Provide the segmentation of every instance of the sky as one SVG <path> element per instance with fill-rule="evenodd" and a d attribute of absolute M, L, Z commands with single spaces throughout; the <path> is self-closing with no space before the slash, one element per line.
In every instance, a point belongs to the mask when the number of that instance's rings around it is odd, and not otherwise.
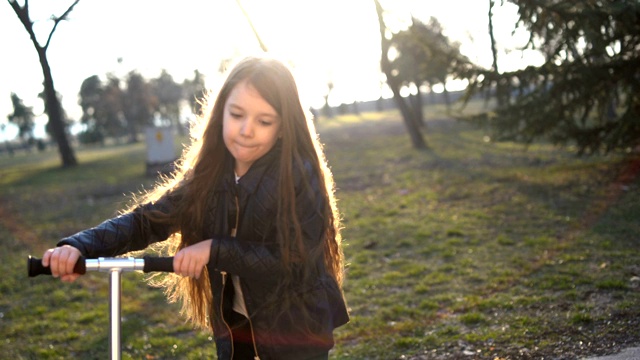
<path fill-rule="evenodd" d="M 220 81 L 219 67 L 222 60 L 256 54 L 262 51 L 236 0 L 122 0 L 96 1 L 80 0 L 66 21 L 60 23 L 52 37 L 47 53 L 56 89 L 62 96 L 62 104 L 71 119 L 79 119 L 81 112 L 78 102 L 78 93 L 83 80 L 95 74 L 104 80 L 109 72 L 123 79 L 129 71 L 136 70 L 148 79 L 157 77 L 164 68 L 180 83 L 187 78 L 193 78 L 194 69 L 204 74 L 209 88 L 215 88 Z M 305 105 L 319 107 L 323 104 L 329 80 L 334 84 L 329 100 L 332 105 L 390 97 L 389 91 L 381 88 L 379 31 L 374 2 L 370 0 L 240 0 L 271 54 L 286 61 L 292 66 Z M 426 23 L 430 17 L 435 17 L 443 24 L 445 34 L 453 41 L 461 42 L 461 52 L 478 64 L 487 67 L 492 64 L 488 32 L 488 2 L 476 0 L 379 0 L 389 15 L 385 19 L 394 32 L 407 26 L 411 15 Z M 13 110 L 9 94 L 16 93 L 38 116 L 43 112 L 42 101 L 36 97 L 42 90 L 42 70 L 34 47 L 26 31 L 7 2 L 1 2 L 0 7 L 0 48 L 3 54 L 0 69 L 0 126 L 7 122 L 6 118 Z M 72 4 L 73 0 L 30 0 L 29 5 L 38 40 L 43 45 L 54 23 L 48 19 L 53 15 L 60 15 Z M 495 11 L 496 34 L 500 49 L 513 49 L 527 41 L 525 34 L 512 34 L 516 17 L 516 8 L 508 3 Z M 540 60 L 530 54 L 501 51 L 501 68 L 505 70 L 517 68 Z M 0 134 L 0 142 L 14 135 L 15 129 L 8 125 Z M 39 116 L 39 124 L 46 122 L 46 116 Z"/>

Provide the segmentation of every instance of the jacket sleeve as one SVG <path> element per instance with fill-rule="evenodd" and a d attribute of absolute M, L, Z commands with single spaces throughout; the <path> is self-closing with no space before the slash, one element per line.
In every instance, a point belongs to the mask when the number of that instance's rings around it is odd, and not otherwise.
<path fill-rule="evenodd" d="M 254 243 L 243 241 L 241 242 L 230 236 L 226 236 L 213 239 L 209 266 L 220 271 L 225 271 L 244 278 L 255 278 L 269 280 L 278 280 L 284 273 L 284 268 L 282 267 L 278 250 L 275 246 L 271 247 L 263 244 Z"/>
<path fill-rule="evenodd" d="M 110 257 L 124 254 L 131 251 L 142 250 L 152 243 L 166 240 L 172 232 L 170 224 L 163 224 L 151 221 L 144 213 L 155 209 L 166 213 L 173 204 L 166 196 L 157 201 L 140 206 L 130 212 L 105 221 L 95 227 L 77 233 L 58 242 L 57 246 L 68 245 L 75 247 L 87 258 Z"/>
<path fill-rule="evenodd" d="M 251 239 L 242 239 L 238 242 L 234 237 L 226 236 L 213 239 L 212 245 L 210 263 L 213 268 L 246 278 L 270 279 L 276 281 L 283 275 L 285 270 L 282 264 L 279 248 L 275 240 L 267 244 Z M 307 253 L 322 244 L 324 224 L 320 209 L 324 206 L 324 199 L 317 180 L 317 175 L 313 174 L 310 166 L 305 166 L 305 177 L 300 171 L 295 175 L 296 199 L 296 213 L 300 222 L 303 239 Z M 293 229 L 291 229 L 291 236 L 294 236 Z"/>

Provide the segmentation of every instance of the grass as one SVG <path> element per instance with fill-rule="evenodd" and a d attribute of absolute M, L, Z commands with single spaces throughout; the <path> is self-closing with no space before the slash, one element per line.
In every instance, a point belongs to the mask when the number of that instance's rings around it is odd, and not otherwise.
<path fill-rule="evenodd" d="M 615 344 L 639 344 L 640 293 L 638 289 L 640 229 L 639 181 L 633 175 L 639 160 L 636 154 L 576 158 L 570 151 L 536 143 L 525 149 L 518 144 L 489 142 L 482 131 L 443 117 L 443 110 L 435 110 L 427 123 L 424 136 L 431 149 L 424 151 L 413 150 L 397 112 L 367 113 L 320 120 L 318 126 L 337 185 L 337 194 L 344 219 L 345 254 L 348 262 L 345 292 L 353 320 L 335 332 L 337 340 L 332 359 L 429 359 L 471 356 L 476 359 L 538 358 L 561 354 L 568 358 L 605 352 Z M 61 237 L 97 223 L 123 207 L 128 194 L 153 185 L 153 179 L 144 178 L 144 145 L 122 145 L 113 147 L 78 150 L 79 168 L 60 170 L 55 152 L 0 157 L 0 202 L 2 207 L 0 269 L 5 275 L 0 281 L 0 351 L 11 359 L 105 358 L 108 349 L 108 280 L 105 274 L 89 274 L 70 286 L 42 277 L 27 280 L 24 267 L 27 254 L 39 255 Z M 215 349 L 209 334 L 193 330 L 179 315 L 176 304 L 167 304 L 161 291 L 147 287 L 137 273 L 123 275 L 123 359 L 214 358 Z"/>

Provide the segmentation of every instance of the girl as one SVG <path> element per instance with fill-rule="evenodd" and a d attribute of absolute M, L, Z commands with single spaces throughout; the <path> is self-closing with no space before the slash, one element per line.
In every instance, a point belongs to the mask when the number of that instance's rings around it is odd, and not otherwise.
<path fill-rule="evenodd" d="M 184 153 L 174 174 L 141 199 L 124 214 L 62 240 L 43 255 L 43 266 L 50 266 L 53 276 L 72 282 L 79 276 L 71 271 L 80 254 L 89 258 L 114 256 L 159 245 L 174 255 L 174 274 L 161 280 L 170 301 L 181 301 L 183 314 L 197 325 L 213 331 L 219 359 L 327 359 L 329 350 L 333 347 L 333 329 L 346 323 L 348 316 L 342 291 L 343 269 L 339 215 L 334 196 L 333 180 L 312 124 L 305 116 L 294 79 L 287 67 L 273 59 L 248 58 L 236 65 L 229 75 L 212 106 L 192 133 L 192 144 Z"/>

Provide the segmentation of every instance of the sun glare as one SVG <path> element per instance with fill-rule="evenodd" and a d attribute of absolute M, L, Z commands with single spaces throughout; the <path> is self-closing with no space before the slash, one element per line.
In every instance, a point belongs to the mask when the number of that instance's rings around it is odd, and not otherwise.
<path fill-rule="evenodd" d="M 195 69 L 205 75 L 208 87 L 213 88 L 220 77 L 219 70 L 222 61 L 233 60 L 262 51 L 252 29 L 239 4 L 245 9 L 248 17 L 271 55 L 289 63 L 295 75 L 305 103 L 315 107 L 323 106 L 327 93 L 330 106 L 390 96 L 379 67 L 380 51 L 379 27 L 374 4 L 371 0 L 336 0 L 314 1 L 284 0 L 228 0 L 220 1 L 186 0 L 181 2 L 112 0 L 108 2 L 81 2 L 74 8 L 68 21 L 59 24 L 47 52 L 57 90 L 61 94 L 64 108 L 73 120 L 80 117 L 77 95 L 81 82 L 95 74 L 104 79 L 108 73 L 123 79 L 133 69 L 149 79 L 157 77 L 164 68 L 179 82 L 192 77 Z M 484 66 L 491 65 L 485 12 L 487 4 L 473 0 L 380 0 L 386 11 L 385 21 L 396 30 L 408 25 L 412 16 L 426 22 L 434 15 L 443 25 L 447 36 L 462 43 L 462 51 L 473 61 Z M 11 37 L 0 38 L 0 47 L 12 50 L 11 56 L 3 58 L 3 65 L 0 69 L 0 115 L 11 113 L 10 92 L 16 92 L 27 105 L 42 110 L 37 95 L 41 92 L 42 70 L 28 35 L 7 4 L 0 14 L 0 28 Z M 48 18 L 65 10 L 65 2 L 30 3 L 32 19 L 36 21 L 39 41 L 45 42 L 52 23 Z M 533 59 L 532 54 L 514 53 L 502 55 L 505 68 L 513 68 Z M 514 23 L 515 9 L 506 7 L 500 10 L 501 34 L 508 34 Z M 498 40 L 501 44 L 512 45 L 515 38 L 504 35 Z"/>
<path fill-rule="evenodd" d="M 255 28 L 273 56 L 286 60 L 292 66 L 304 98 L 308 99 L 311 106 L 322 106 L 330 85 L 334 87 L 329 100 L 332 105 L 356 100 L 373 99 L 380 95 L 380 87 L 379 78 L 373 74 L 379 73 L 379 38 L 374 4 L 367 1 L 344 1 L 306 2 L 287 0 L 265 2 L 243 0 L 242 4 Z M 237 25 L 248 27 L 248 24 L 241 23 Z"/>

